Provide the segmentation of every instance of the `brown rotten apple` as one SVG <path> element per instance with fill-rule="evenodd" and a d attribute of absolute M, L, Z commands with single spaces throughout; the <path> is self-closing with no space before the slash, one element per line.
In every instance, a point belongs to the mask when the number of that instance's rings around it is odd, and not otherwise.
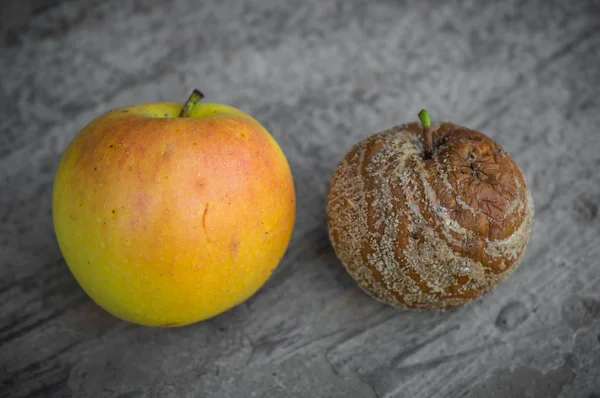
<path fill-rule="evenodd" d="M 533 204 L 523 173 L 506 152 L 491 139 L 482 133 L 449 123 L 431 125 L 426 111 L 419 113 L 421 122 L 402 125 L 370 136 L 357 144 L 346 154 L 332 176 L 327 202 L 329 236 L 336 254 L 362 289 L 379 300 L 397 307 L 428 309 L 442 309 L 464 304 L 492 290 L 514 270 L 524 252 L 532 224 Z"/>

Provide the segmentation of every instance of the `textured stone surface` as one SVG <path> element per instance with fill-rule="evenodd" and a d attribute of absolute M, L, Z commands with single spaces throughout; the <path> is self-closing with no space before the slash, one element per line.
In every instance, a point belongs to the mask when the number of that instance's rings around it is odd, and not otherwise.
<path fill-rule="evenodd" d="M 517 0 L 497 1 L 294 1 L 107 1 L 67 1 L 38 15 L 0 47 L 0 397 L 406 397 L 600 397 L 600 136 L 600 4 L 595 0 L 567 1 Z M 211 100 L 228 103 L 252 114 L 270 130 L 288 156 L 295 176 L 298 198 L 298 222 L 288 252 L 272 279 L 249 301 L 212 320 L 178 329 L 150 329 L 120 322 L 96 306 L 77 285 L 63 261 L 54 237 L 51 216 L 51 183 L 60 155 L 74 135 L 90 120 L 112 107 L 147 101 L 184 99 L 193 87 L 201 88 Z M 326 235 L 324 209 L 328 180 L 337 162 L 355 141 L 396 124 L 415 120 L 420 108 L 427 107 L 434 120 L 447 120 L 486 132 L 513 156 L 527 177 L 537 208 L 530 243 L 520 267 L 499 288 L 471 305 L 444 312 L 419 313 L 391 309 L 362 294 L 334 256 Z"/>

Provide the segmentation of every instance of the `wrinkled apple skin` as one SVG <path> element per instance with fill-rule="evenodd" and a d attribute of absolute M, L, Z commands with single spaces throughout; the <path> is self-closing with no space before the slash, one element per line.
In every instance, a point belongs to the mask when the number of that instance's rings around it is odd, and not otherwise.
<path fill-rule="evenodd" d="M 183 104 L 171 103 L 137 105 L 113 110 L 90 123 L 73 140 L 64 153 L 57 170 L 53 190 L 53 220 L 58 243 L 71 272 L 88 295 L 108 312 L 124 320 L 150 326 L 180 326 L 213 317 L 248 299 L 264 284 L 280 261 L 291 238 L 295 217 L 295 195 L 292 175 L 286 157 L 274 139 L 255 119 L 241 111 L 225 105 L 198 103 L 187 118 L 178 117 Z"/>

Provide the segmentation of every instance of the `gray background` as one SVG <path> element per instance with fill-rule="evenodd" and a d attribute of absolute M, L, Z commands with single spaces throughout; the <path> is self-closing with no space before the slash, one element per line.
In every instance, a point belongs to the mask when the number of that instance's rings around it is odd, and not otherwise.
<path fill-rule="evenodd" d="M 0 65 L 0 397 L 438 397 L 600 397 L 600 74 L 600 3 L 596 1 L 417 1 L 267 0 L 244 2 L 175 0 L 105 1 L 63 2 L 27 20 L 24 26 L 3 34 Z M 254 297 L 221 316 L 191 326 L 172 329 L 145 328 L 117 320 L 95 305 L 81 290 L 69 272 L 55 242 L 51 217 L 51 188 L 56 165 L 67 144 L 85 124 L 111 108 L 134 103 L 167 100 L 183 101 L 193 87 L 203 90 L 210 101 L 229 103 L 257 117 L 277 139 L 291 162 L 298 195 L 298 217 L 293 240 L 277 272 Z M 397 310 L 378 303 L 359 290 L 336 259 L 328 242 L 324 213 L 327 182 L 336 164 L 353 143 L 373 132 L 414 119 L 421 107 L 427 107 L 434 120 L 447 120 L 486 132 L 508 151 L 525 172 L 537 207 L 531 239 L 520 268 L 495 291 L 473 304 L 445 312 L 420 313 Z"/>

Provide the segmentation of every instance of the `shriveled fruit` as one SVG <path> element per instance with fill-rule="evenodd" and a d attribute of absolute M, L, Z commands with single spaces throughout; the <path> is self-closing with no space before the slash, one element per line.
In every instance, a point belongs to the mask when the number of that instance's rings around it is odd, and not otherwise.
<path fill-rule="evenodd" d="M 482 133 L 449 123 L 430 125 L 427 113 L 422 110 L 420 123 L 404 124 L 370 136 L 355 145 L 344 157 L 332 175 L 327 202 L 327 216 L 330 239 L 336 254 L 361 288 L 379 300 L 397 307 L 428 309 L 443 309 L 467 303 L 492 290 L 514 270 L 523 255 L 529 236 L 534 211 L 533 204 L 523 173 L 507 153 L 494 141 Z"/>

